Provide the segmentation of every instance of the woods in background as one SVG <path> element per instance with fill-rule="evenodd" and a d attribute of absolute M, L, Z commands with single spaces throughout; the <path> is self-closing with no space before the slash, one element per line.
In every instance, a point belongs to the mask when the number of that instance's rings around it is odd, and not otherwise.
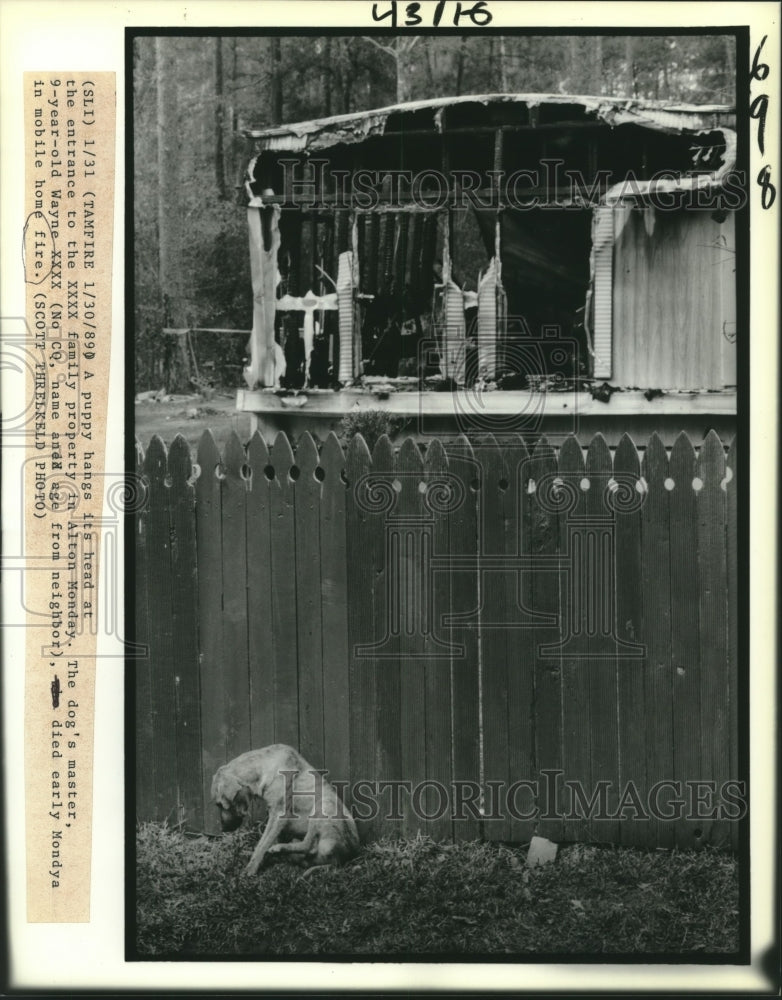
<path fill-rule="evenodd" d="M 166 386 L 176 343 L 161 333 L 164 327 L 212 327 L 250 330 L 251 297 L 245 214 L 237 204 L 247 153 L 241 133 L 245 126 L 266 126 L 362 110 L 410 100 L 493 92 L 589 94 L 694 103 L 734 104 L 735 98 L 735 42 L 731 36 L 502 36 L 492 35 L 346 37 L 136 37 L 133 54 L 134 116 L 134 228 L 136 389 Z M 243 337 L 213 334 L 209 350 L 217 359 L 215 373 L 220 381 L 239 385 L 244 345 Z"/>

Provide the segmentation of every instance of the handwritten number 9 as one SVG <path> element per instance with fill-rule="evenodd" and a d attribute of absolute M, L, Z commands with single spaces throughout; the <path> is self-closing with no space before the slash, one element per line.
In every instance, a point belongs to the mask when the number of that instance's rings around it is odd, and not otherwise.
<path fill-rule="evenodd" d="M 751 118 L 758 120 L 758 145 L 761 155 L 764 155 L 764 138 L 769 99 L 767 94 L 760 94 L 752 101 L 749 113 Z"/>

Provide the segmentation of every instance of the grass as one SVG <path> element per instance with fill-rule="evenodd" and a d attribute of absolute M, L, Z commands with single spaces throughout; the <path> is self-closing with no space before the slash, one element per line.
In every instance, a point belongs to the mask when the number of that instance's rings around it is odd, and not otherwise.
<path fill-rule="evenodd" d="M 483 843 L 436 844 L 424 836 L 409 840 L 385 840 L 369 845 L 347 868 L 303 870 L 283 863 L 264 869 L 253 879 L 241 872 L 257 839 L 257 830 L 242 830 L 222 838 L 188 837 L 158 824 L 142 824 L 137 832 L 137 950 L 140 956 L 390 956 L 580 954 L 620 955 L 625 954 L 731 954 L 738 950 L 738 879 L 736 859 L 708 848 L 694 853 L 580 846 L 562 848 L 556 863 L 528 870 L 523 849 Z"/>

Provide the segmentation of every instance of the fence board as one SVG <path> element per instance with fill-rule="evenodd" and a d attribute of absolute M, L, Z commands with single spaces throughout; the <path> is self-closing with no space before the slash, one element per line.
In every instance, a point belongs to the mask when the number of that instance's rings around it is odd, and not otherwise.
<path fill-rule="evenodd" d="M 532 781 L 538 778 L 535 744 L 536 734 L 535 711 L 535 633 L 529 622 L 522 627 L 506 630 L 508 746 L 508 778 L 510 786 L 519 781 Z M 524 502 L 529 483 L 531 468 L 529 456 L 521 436 L 507 435 L 501 439 L 507 483 L 504 498 L 507 515 L 505 538 L 508 553 L 520 554 L 527 539 L 525 521 L 527 506 Z M 529 841 L 535 830 L 535 820 L 520 817 L 534 816 L 536 797 L 529 788 L 522 786 L 514 792 L 512 804 L 517 816 L 509 810 L 509 839 L 519 842 Z M 528 619 L 530 610 L 534 610 L 532 589 L 533 573 L 524 572 L 520 574 L 505 574 L 506 602 L 513 619 Z"/>
<path fill-rule="evenodd" d="M 696 495 L 692 485 L 695 472 L 695 451 L 687 435 L 682 433 L 676 439 L 669 459 L 669 478 L 673 485 L 670 491 L 670 522 L 671 634 L 673 717 L 673 778 L 682 783 L 702 778 L 700 690 L 701 681 L 697 563 L 697 524 Z M 675 824 L 676 842 L 679 847 L 699 846 L 693 835 L 698 825 L 683 815 Z"/>
<path fill-rule="evenodd" d="M 203 825 L 204 803 L 202 794 L 199 667 L 198 652 L 197 560 L 195 530 L 195 492 L 191 481 L 192 462 L 188 443 L 182 435 L 176 435 L 168 454 L 171 539 L 172 608 L 172 646 L 177 704 L 176 726 L 177 766 L 179 778 L 179 800 L 188 826 L 199 828 Z"/>
<path fill-rule="evenodd" d="M 738 609 L 738 466 L 737 443 L 735 438 L 730 447 L 726 461 L 726 506 L 727 524 L 726 533 L 727 579 L 728 641 L 728 680 L 730 715 L 729 725 L 730 733 L 730 757 L 729 768 L 731 779 L 738 780 L 740 776 L 739 751 L 739 668 Z M 739 847 L 739 822 L 730 822 L 731 847 L 736 851 Z"/>
<path fill-rule="evenodd" d="M 346 457 L 346 521 L 350 702 L 350 773 L 354 813 L 360 833 L 365 838 L 373 837 L 379 826 L 378 817 L 372 815 L 371 805 L 362 804 L 357 808 L 357 796 L 371 800 L 373 795 L 359 785 L 376 780 L 376 672 L 369 659 L 358 655 L 358 647 L 374 638 L 374 594 L 376 579 L 384 554 L 382 532 L 375 522 L 384 515 L 373 514 L 359 501 L 360 483 L 371 472 L 371 457 L 362 435 L 354 435 L 348 447 Z"/>
<path fill-rule="evenodd" d="M 590 753 L 592 788 L 596 790 L 600 783 L 607 782 L 606 804 L 609 815 L 615 816 L 619 801 L 618 732 L 616 709 L 617 671 L 617 645 L 605 636 L 615 634 L 615 605 L 614 555 L 616 516 L 606 500 L 609 481 L 613 473 L 612 457 L 603 436 L 597 433 L 588 447 L 585 469 L 589 487 L 585 494 L 587 518 L 594 519 L 593 538 L 594 551 L 588 554 L 588 560 L 594 560 L 593 570 L 589 579 L 587 644 L 590 657 L 583 667 L 588 673 L 591 735 Z M 592 821 L 588 827 L 596 840 L 616 843 L 619 836 L 618 821 L 614 819 Z"/>
<path fill-rule="evenodd" d="M 136 807 L 138 820 L 150 820 L 156 815 L 156 804 L 152 715 L 153 710 L 151 673 L 152 669 L 148 613 L 149 571 L 150 554 L 148 548 L 149 491 L 144 471 L 144 454 L 141 444 L 136 440 L 136 475 L 139 480 L 138 488 L 144 492 L 144 503 L 137 508 L 135 540 L 135 628 L 134 641 L 144 650 L 143 654 L 133 661 L 135 681 L 135 739 Z"/>
<path fill-rule="evenodd" d="M 254 749 L 274 743 L 274 634 L 272 612 L 271 539 L 269 482 L 266 471 L 270 464 L 268 449 L 261 435 L 256 430 L 247 447 L 247 461 L 250 471 L 250 489 L 245 506 L 247 567 L 248 664 L 250 696 L 250 740 Z"/>
<path fill-rule="evenodd" d="M 581 485 L 585 478 L 585 468 L 581 446 L 575 437 L 570 436 L 563 443 L 559 453 L 558 470 L 566 502 L 560 517 L 560 553 L 566 562 L 560 569 L 560 602 L 563 638 L 562 661 L 563 760 L 564 781 L 574 782 L 566 799 L 573 807 L 565 824 L 565 839 L 584 840 L 593 828 L 578 812 L 575 788 L 579 787 L 590 800 L 594 790 L 590 739 L 592 731 L 590 684 L 591 665 L 588 660 L 587 607 L 592 582 L 587 576 L 587 534 L 582 523 L 587 516 L 585 492 Z"/>
<path fill-rule="evenodd" d="M 377 656 L 369 661 L 368 669 L 374 672 L 376 695 L 376 774 L 380 782 L 403 779 L 400 728 L 400 668 L 399 653 L 403 647 L 398 633 L 402 617 L 400 583 L 394 576 L 395 567 L 388 546 L 387 519 L 398 514 L 398 493 L 394 484 L 401 485 L 398 479 L 394 449 L 387 435 L 382 435 L 374 447 L 372 457 L 372 475 L 381 477 L 387 488 L 391 486 L 389 498 L 393 506 L 374 519 L 373 526 L 380 536 L 379 544 L 382 555 L 374 565 L 373 608 L 373 621 L 370 633 L 376 642 L 384 641 L 383 647 L 378 649 Z M 402 814 L 391 797 L 383 795 L 380 800 L 382 813 L 379 829 L 381 834 L 390 835 L 399 834 L 402 829 Z"/>
<path fill-rule="evenodd" d="M 426 726 L 425 627 L 430 615 L 428 582 L 424 577 L 426 563 L 431 556 L 431 535 L 427 533 L 424 523 L 425 508 L 420 487 L 423 481 L 423 462 L 418 446 L 410 437 L 402 443 L 396 459 L 396 472 L 400 487 L 395 511 L 401 519 L 400 588 L 402 597 L 400 602 L 401 620 L 399 674 L 399 705 L 400 765 L 399 776 L 410 782 L 413 790 L 426 780 Z M 405 836 L 413 836 L 427 825 L 417 814 L 409 797 L 405 796 L 404 820 L 401 828 Z M 388 670 L 390 663 L 382 669 Z"/>
<path fill-rule="evenodd" d="M 345 467 L 345 459 L 337 437 L 331 432 L 321 450 L 320 461 L 323 476 L 320 509 L 321 614 L 323 672 L 324 764 L 335 781 L 350 782 L 350 689 L 349 666 L 347 569 L 346 514 L 346 492 L 342 477 Z"/>
<path fill-rule="evenodd" d="M 168 473 L 166 447 L 156 434 L 152 439 L 145 457 L 145 473 L 149 481 L 149 513 L 147 523 L 147 537 L 149 549 L 159 563 L 158 571 L 149 573 L 149 594 L 148 603 L 151 668 L 152 721 L 156 799 L 155 819 L 179 822 L 176 762 L 176 726 L 171 724 L 176 717 L 176 699 L 173 666 L 172 607 L 170 547 L 169 489 L 166 483 Z"/>
<path fill-rule="evenodd" d="M 558 643 L 562 636 L 560 618 L 549 626 L 537 625 L 531 631 L 535 653 L 536 761 L 539 780 L 544 783 L 539 790 L 540 816 L 537 829 L 540 835 L 555 841 L 562 840 L 564 795 L 561 787 L 554 788 L 554 781 L 543 774 L 547 771 L 563 771 L 562 698 L 562 662 L 560 656 L 541 656 L 541 647 Z M 544 436 L 536 444 L 530 459 L 530 480 L 525 489 L 522 480 L 526 541 L 522 550 L 528 554 L 554 556 L 559 552 L 560 516 L 557 510 L 541 505 L 541 485 L 547 478 L 556 474 L 557 466 L 553 449 Z M 531 608 L 538 614 L 559 615 L 559 572 L 536 572 L 531 574 Z"/>
<path fill-rule="evenodd" d="M 296 452 L 297 477 L 294 484 L 296 555 L 296 609 L 298 652 L 299 749 L 303 756 L 316 767 L 324 768 L 323 686 L 321 603 L 320 504 L 321 485 L 315 476 L 315 470 L 319 465 L 318 451 L 310 434 L 306 431 L 299 440 Z"/>
<path fill-rule="evenodd" d="M 730 754 L 727 623 L 727 569 L 725 532 L 726 494 L 722 484 L 725 474 L 725 459 L 723 446 L 717 434 L 710 430 L 701 448 L 696 465 L 696 475 L 703 485 L 697 493 L 698 533 L 698 566 L 700 602 L 701 684 L 703 723 L 703 748 L 704 778 L 716 782 L 718 791 L 713 803 L 718 807 L 721 800 L 719 789 L 730 776 Z M 699 821 L 703 842 L 725 847 L 730 837 L 729 825 L 726 820 L 717 818 Z M 708 813 L 708 805 L 702 812 Z"/>
<path fill-rule="evenodd" d="M 511 661 L 508 624 L 511 615 L 513 596 L 507 585 L 509 577 L 512 585 L 514 577 L 506 572 L 487 571 L 480 574 L 481 604 L 480 626 L 483 753 L 485 788 L 491 788 L 486 782 L 501 782 L 503 793 L 509 786 L 508 680 L 510 672 L 518 669 L 518 664 Z M 476 441 L 474 453 L 480 467 L 483 486 L 480 493 L 481 529 L 478 545 L 478 556 L 497 556 L 512 552 L 511 528 L 512 506 L 507 494 L 508 471 L 502 454 L 493 436 L 487 434 Z M 487 840 L 510 840 L 510 819 L 501 799 L 501 808 L 492 808 L 489 795 L 489 809 L 484 810 L 483 830 Z"/>
<path fill-rule="evenodd" d="M 641 643 L 644 637 L 641 547 L 641 509 L 647 494 L 638 490 L 641 474 L 637 450 L 631 438 L 625 433 L 621 438 L 614 457 L 614 478 L 621 497 L 616 506 L 621 508 L 616 520 L 616 609 L 617 635 L 620 641 L 628 643 Z M 649 822 L 642 817 L 647 789 L 646 748 L 647 719 L 645 693 L 645 660 L 624 656 L 618 660 L 618 748 L 620 789 L 627 797 L 622 802 L 620 838 L 623 845 L 641 846 L 648 843 Z M 640 801 L 633 801 L 632 789 L 639 793 Z"/>
<path fill-rule="evenodd" d="M 197 457 L 200 473 L 196 481 L 196 531 L 198 551 L 198 584 L 200 663 L 202 770 L 205 807 L 205 831 L 216 834 L 220 829 L 216 810 L 209 807 L 212 775 L 227 759 L 223 678 L 222 615 L 223 584 L 220 481 L 217 475 L 221 458 L 210 431 L 206 430 L 199 441 Z"/>
<path fill-rule="evenodd" d="M 236 433 L 232 431 L 224 447 L 222 490 L 223 632 L 223 681 L 225 693 L 226 753 L 230 759 L 251 749 L 249 707 L 249 682 L 247 620 L 246 515 L 248 490 L 245 452 Z"/>
<path fill-rule="evenodd" d="M 297 637 L 295 519 L 293 488 L 290 472 L 294 462 L 291 446 L 285 434 L 278 433 L 270 453 L 270 462 L 275 474 L 270 486 L 270 522 L 273 526 L 271 544 L 272 584 L 272 626 L 275 638 L 274 647 L 274 697 L 275 741 L 298 747 L 299 741 L 298 701 L 298 660 Z"/>
<path fill-rule="evenodd" d="M 453 829 L 455 839 L 460 841 L 476 839 L 481 829 L 478 798 L 480 793 L 479 670 L 479 651 L 477 630 L 459 625 L 459 618 L 473 619 L 479 606 L 479 576 L 476 568 L 453 571 L 451 582 L 452 611 L 454 628 L 454 642 L 464 644 L 464 656 L 452 656 L 453 748 L 453 774 L 458 794 L 454 796 L 455 813 Z M 450 471 L 460 480 L 465 499 L 461 507 L 451 514 L 449 525 L 451 554 L 475 556 L 477 549 L 477 498 L 481 483 L 471 447 L 466 437 L 462 435 L 446 448 Z"/>
<path fill-rule="evenodd" d="M 644 455 L 642 467 L 648 494 L 642 508 L 642 540 L 644 623 L 644 641 L 647 647 L 645 667 L 645 698 L 647 718 L 647 777 L 650 789 L 659 781 L 672 781 L 673 767 L 673 745 L 670 626 L 669 494 L 664 484 L 668 476 L 668 462 L 664 446 L 657 435 L 653 433 Z M 656 845 L 670 847 L 674 842 L 674 829 L 670 820 L 650 819 L 650 835 Z M 658 800 L 663 810 L 671 812 L 672 791 L 668 790 Z"/>
<path fill-rule="evenodd" d="M 434 572 L 432 583 L 432 604 L 429 633 L 426 638 L 425 650 L 428 655 L 424 665 L 426 709 L 426 775 L 429 780 L 436 781 L 450 793 L 452 773 L 451 748 L 451 728 L 452 700 L 449 653 L 439 643 L 452 643 L 452 628 L 442 622 L 451 610 L 451 584 L 449 572 Z M 422 807 L 425 813 L 435 817 L 425 823 L 425 830 L 435 840 L 450 839 L 452 835 L 452 824 L 449 798 L 440 803 L 439 794 L 432 788 L 426 790 L 422 797 Z M 424 479 L 431 491 L 440 477 L 448 474 L 448 460 L 441 442 L 435 439 L 428 445 L 424 461 Z M 449 513 L 436 511 L 433 515 L 434 521 L 432 547 L 435 554 L 450 553 L 449 532 Z"/>

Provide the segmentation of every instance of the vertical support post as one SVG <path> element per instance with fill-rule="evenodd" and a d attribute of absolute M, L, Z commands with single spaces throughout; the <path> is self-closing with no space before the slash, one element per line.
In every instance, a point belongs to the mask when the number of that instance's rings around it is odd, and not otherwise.
<path fill-rule="evenodd" d="M 253 293 L 253 326 L 250 339 L 250 364 L 245 368 L 244 376 L 249 388 L 254 388 L 258 384 L 265 386 L 273 386 L 275 379 L 275 333 L 275 295 L 277 280 L 277 256 L 280 244 L 279 223 L 280 209 L 279 205 L 267 206 L 251 206 L 248 210 L 248 219 L 251 274 Z"/>
<path fill-rule="evenodd" d="M 495 131 L 494 146 L 494 157 L 493 184 L 496 207 L 494 255 L 478 285 L 478 364 L 479 376 L 486 380 L 494 380 L 498 373 L 498 346 L 504 339 L 505 313 L 505 296 L 501 282 L 501 217 L 502 205 L 500 185 L 501 181 L 503 141 L 503 131 L 499 129 Z"/>
<path fill-rule="evenodd" d="M 347 250 L 339 254 L 337 285 L 337 293 L 339 316 L 339 381 L 344 384 L 349 384 L 354 376 L 354 317 L 355 313 L 354 300 L 354 281 L 353 276 L 354 270 L 353 251 Z"/>
<path fill-rule="evenodd" d="M 614 228 L 614 208 L 603 205 L 596 208 L 593 213 L 592 230 L 591 272 L 593 303 L 592 338 L 593 362 L 593 377 L 598 378 L 610 378 L 612 374 L 612 303 Z"/>
<path fill-rule="evenodd" d="M 359 287 L 361 262 L 359 256 L 358 219 L 358 214 L 354 212 L 351 215 L 351 241 L 352 251 L 351 255 L 353 315 L 352 324 L 352 366 L 351 379 L 358 377 L 363 371 L 362 360 L 363 356 L 362 341 L 362 314 L 357 298 Z"/>

